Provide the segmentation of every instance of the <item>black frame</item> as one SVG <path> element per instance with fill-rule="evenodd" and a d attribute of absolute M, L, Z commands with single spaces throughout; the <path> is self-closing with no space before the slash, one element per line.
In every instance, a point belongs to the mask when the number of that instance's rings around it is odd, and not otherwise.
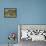
<path fill-rule="evenodd" d="M 17 8 L 4 8 L 4 18 L 16 18 L 17 16 Z M 12 9 L 10 10 L 15 9 L 16 11 L 16 15 L 12 17 L 10 15 L 9 17 L 5 15 L 5 10 L 8 9 L 6 10 L 10 9 Z"/>

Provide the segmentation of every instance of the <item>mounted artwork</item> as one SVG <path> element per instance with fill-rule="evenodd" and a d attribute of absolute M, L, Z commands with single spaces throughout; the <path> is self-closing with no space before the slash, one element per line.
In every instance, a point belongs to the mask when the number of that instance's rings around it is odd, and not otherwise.
<path fill-rule="evenodd" d="M 26 40 L 39 41 L 46 41 L 46 25 L 32 25 L 22 24 L 24 25 L 20 24 L 18 27 L 18 29 L 20 32 L 20 40 Z M 20 29 L 19 30 L 19 28 L 20 28 Z M 19 33 L 19 32 L 18 31 L 18 33 Z"/>
<path fill-rule="evenodd" d="M 17 9 L 15 8 L 4 8 L 4 17 L 7 18 L 16 18 L 17 14 Z"/>

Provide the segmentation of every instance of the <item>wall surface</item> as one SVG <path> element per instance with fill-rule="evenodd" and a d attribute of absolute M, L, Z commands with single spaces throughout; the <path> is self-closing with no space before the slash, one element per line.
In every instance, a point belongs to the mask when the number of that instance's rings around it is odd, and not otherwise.
<path fill-rule="evenodd" d="M 0 44 L 4 44 L 8 43 L 8 41 L 7 37 L 10 31 L 11 32 L 18 32 L 17 27 L 18 24 L 46 24 L 46 0 L 11 0 L 13 1 L 9 0 L 1 0 L 0 3 L 1 1 L 0 6 Z M 4 8 L 17 8 L 17 17 L 15 18 L 4 18 Z"/>

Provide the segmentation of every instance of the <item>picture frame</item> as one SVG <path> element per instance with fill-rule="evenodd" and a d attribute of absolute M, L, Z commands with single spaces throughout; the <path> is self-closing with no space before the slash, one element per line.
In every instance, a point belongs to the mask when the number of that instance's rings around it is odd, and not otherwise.
<path fill-rule="evenodd" d="M 17 8 L 4 8 L 4 18 L 16 18 L 17 14 Z"/>
<path fill-rule="evenodd" d="M 19 38 L 19 43 L 21 40 L 42 41 L 43 40 L 43 41 L 46 41 L 46 24 L 20 24 L 18 25 L 18 29 L 19 31 L 18 31 L 19 36 L 18 37 Z M 24 33 L 26 31 L 27 32 L 26 35 L 25 35 L 25 33 Z M 38 39 L 37 37 L 39 37 Z M 28 33 L 27 30 L 28 30 Z M 26 39 L 25 36 L 26 36 Z M 34 36 L 37 36 L 37 37 Z M 23 32 L 23 33 L 22 33 Z M 32 32 L 33 32 L 33 33 Z M 23 35 L 24 34 L 24 35 Z M 39 35 L 39 36 L 38 35 Z M 20 37 L 19 37 L 20 36 Z M 33 36 L 33 37 L 32 36 Z M 31 38 L 32 37 L 32 38 Z M 33 38 L 34 38 L 34 39 Z M 42 38 L 42 39 L 41 39 Z M 37 40 L 36 40 L 37 39 Z"/>

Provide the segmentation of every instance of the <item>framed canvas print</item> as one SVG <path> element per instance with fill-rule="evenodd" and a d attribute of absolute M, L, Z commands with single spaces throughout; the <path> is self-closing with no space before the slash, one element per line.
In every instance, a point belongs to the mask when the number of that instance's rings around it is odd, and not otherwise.
<path fill-rule="evenodd" d="M 19 42 L 21 43 L 20 46 L 31 46 L 31 45 L 35 45 L 34 43 L 36 43 L 40 45 L 40 43 L 42 43 L 45 42 L 46 43 L 46 24 L 20 24 L 18 25 L 18 38 L 19 38 Z M 39 42 L 41 42 L 39 43 Z M 33 44 L 32 44 L 33 43 Z M 42 45 L 42 44 L 41 44 Z"/>
<path fill-rule="evenodd" d="M 17 8 L 4 8 L 4 17 L 7 18 L 16 18 L 17 14 Z"/>
<path fill-rule="evenodd" d="M 18 28 L 18 29 L 20 32 L 20 42 L 21 40 L 25 40 L 38 41 L 46 41 L 46 25 L 42 24 L 41 25 L 39 24 L 34 24 L 36 25 L 32 24 L 20 24 Z M 19 30 L 19 28 L 20 28 L 20 29 Z"/>

